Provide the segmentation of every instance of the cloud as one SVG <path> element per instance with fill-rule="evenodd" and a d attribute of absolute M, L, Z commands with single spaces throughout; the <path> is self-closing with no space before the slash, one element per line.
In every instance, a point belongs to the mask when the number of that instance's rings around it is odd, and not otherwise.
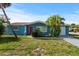
<path fill-rule="evenodd" d="M 26 22 L 39 21 L 43 21 L 48 20 L 46 19 L 50 16 L 48 15 L 38 15 L 26 12 L 20 9 L 9 7 L 11 8 L 8 8 L 5 10 L 8 16 L 11 20 L 10 21 L 11 23 L 16 22 Z M 0 12 L 2 15 L 1 9 Z"/>
<path fill-rule="evenodd" d="M 79 11 L 74 11 L 75 14 L 79 14 Z"/>
<path fill-rule="evenodd" d="M 11 20 L 10 21 L 11 23 L 16 22 L 26 22 L 39 21 L 43 21 L 47 20 L 48 17 L 52 15 L 56 14 L 58 13 L 54 13 L 50 15 L 40 15 L 29 13 L 20 9 L 14 8 L 15 7 L 10 7 L 5 10 L 8 16 Z M 60 16 L 64 17 L 65 19 L 65 23 L 68 24 L 75 23 L 79 24 L 79 12 L 78 11 L 74 11 L 76 12 L 72 14 L 62 14 L 62 12 Z M 1 10 L 0 9 L 0 14 L 3 14 Z"/>
<path fill-rule="evenodd" d="M 65 23 L 69 24 L 74 23 L 79 24 L 79 14 L 66 14 L 62 16 L 66 19 L 65 22 Z"/>

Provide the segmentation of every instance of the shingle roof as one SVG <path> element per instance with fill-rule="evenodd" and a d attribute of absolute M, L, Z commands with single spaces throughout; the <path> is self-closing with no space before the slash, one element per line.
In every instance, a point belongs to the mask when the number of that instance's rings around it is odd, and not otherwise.
<path fill-rule="evenodd" d="M 40 21 L 37 21 L 33 22 L 20 22 L 10 23 L 13 25 L 28 25 L 37 23 L 41 23 L 46 24 L 44 22 Z"/>
<path fill-rule="evenodd" d="M 41 23 L 47 25 L 48 26 L 50 26 L 46 24 L 42 21 L 37 21 L 33 22 L 20 22 L 10 23 L 13 25 L 29 25 L 37 23 Z M 63 26 L 70 26 L 67 24 L 63 24 L 65 25 L 60 25 Z"/>

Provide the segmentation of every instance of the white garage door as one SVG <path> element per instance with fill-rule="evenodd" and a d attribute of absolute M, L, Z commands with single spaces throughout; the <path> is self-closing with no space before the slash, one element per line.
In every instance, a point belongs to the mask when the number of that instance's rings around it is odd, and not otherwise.
<path fill-rule="evenodd" d="M 66 35 L 66 27 L 61 27 L 61 30 L 60 35 Z"/>

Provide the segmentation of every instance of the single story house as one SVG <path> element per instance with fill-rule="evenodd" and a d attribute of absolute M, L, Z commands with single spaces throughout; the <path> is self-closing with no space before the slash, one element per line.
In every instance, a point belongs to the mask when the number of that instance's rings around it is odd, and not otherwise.
<path fill-rule="evenodd" d="M 46 25 L 45 23 L 40 21 L 35 21 L 37 22 L 23 22 L 25 23 L 20 22 L 16 23 L 12 23 L 12 25 L 16 34 L 19 35 L 31 35 L 31 32 L 35 30 L 35 28 L 40 28 L 40 30 L 43 34 L 45 36 L 49 36 L 50 34 L 50 26 Z M 61 29 L 60 36 L 68 36 L 69 32 L 69 26 L 65 25 L 60 27 L 62 28 Z M 13 33 L 9 26 L 6 26 L 5 31 L 4 33 L 7 34 L 13 34 Z"/>

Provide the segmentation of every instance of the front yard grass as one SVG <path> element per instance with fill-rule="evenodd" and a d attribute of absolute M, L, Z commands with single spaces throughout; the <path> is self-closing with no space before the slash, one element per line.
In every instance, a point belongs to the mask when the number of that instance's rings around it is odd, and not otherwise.
<path fill-rule="evenodd" d="M 21 56 L 29 55 L 34 56 L 41 56 L 39 55 L 48 56 L 73 56 L 71 55 L 75 56 L 79 56 L 79 48 L 78 48 L 74 46 L 69 43 L 65 42 L 67 41 L 61 40 L 45 40 L 44 38 L 44 40 L 33 38 L 29 38 L 25 36 L 19 36 L 20 40 L 16 40 L 15 42 L 15 38 L 14 40 L 13 36 L 9 35 L 3 35 L 1 39 L 0 37 L 0 55 L 5 55 L 6 56 L 7 55 L 12 56 L 16 55 Z"/>
<path fill-rule="evenodd" d="M 79 34 L 70 34 L 70 36 L 74 38 L 79 39 Z"/>

